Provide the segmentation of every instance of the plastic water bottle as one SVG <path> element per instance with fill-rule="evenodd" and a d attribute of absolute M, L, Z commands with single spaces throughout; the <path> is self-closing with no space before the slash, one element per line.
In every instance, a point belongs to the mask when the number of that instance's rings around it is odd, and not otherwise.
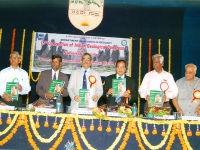
<path fill-rule="evenodd" d="M 133 104 L 132 113 L 135 118 L 137 115 L 137 106 L 135 102 Z"/>
<path fill-rule="evenodd" d="M 61 112 L 61 101 L 60 97 L 57 97 L 56 102 L 56 112 L 59 113 Z"/>

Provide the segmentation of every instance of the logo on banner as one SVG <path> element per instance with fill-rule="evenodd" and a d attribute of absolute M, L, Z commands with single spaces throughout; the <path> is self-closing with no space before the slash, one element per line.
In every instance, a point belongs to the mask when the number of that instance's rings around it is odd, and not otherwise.
<path fill-rule="evenodd" d="M 104 0 L 96 0 L 90 1 L 80 0 L 78 1 L 74 0 L 70 0 L 69 2 L 69 6 L 68 13 L 69 19 L 73 26 L 80 30 L 85 34 L 88 31 L 95 29 L 101 22 L 103 18 L 103 14 Z"/>

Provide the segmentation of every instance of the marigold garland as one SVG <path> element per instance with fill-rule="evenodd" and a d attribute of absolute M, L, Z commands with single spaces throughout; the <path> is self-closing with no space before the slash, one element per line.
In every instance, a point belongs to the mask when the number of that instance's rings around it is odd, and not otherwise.
<path fill-rule="evenodd" d="M 183 140 L 188 149 L 192 150 L 194 148 L 191 147 L 186 135 L 185 131 L 185 127 L 183 123 L 181 123 L 181 130 L 183 138 Z"/>
<path fill-rule="evenodd" d="M 11 48 L 11 52 L 15 51 L 14 50 L 15 39 L 16 29 L 14 27 L 12 34 L 12 41 Z"/>
<path fill-rule="evenodd" d="M 10 122 L 9 126 L 5 129 L 3 129 L 5 130 L 0 132 L 0 136 L 4 135 L 5 134 L 12 128 L 16 121 L 18 116 L 18 114 L 15 114 L 12 120 L 12 122 Z"/>
<path fill-rule="evenodd" d="M 63 122 L 64 124 L 65 117 L 62 117 L 62 118 L 58 127 L 58 129 L 54 132 L 55 133 L 50 136 L 52 137 L 46 138 L 42 138 L 36 129 L 35 126 L 33 119 L 33 118 L 32 114 L 29 114 L 30 124 L 31 129 L 33 130 L 33 134 L 35 135 L 37 139 L 43 143 L 49 143 L 56 138 L 58 134 L 61 130 L 62 126 L 63 128 Z"/>
<path fill-rule="evenodd" d="M 2 35 L 2 28 L 0 28 L 0 49 L 1 47 Z"/>
<path fill-rule="evenodd" d="M 22 68 L 23 61 L 24 47 L 25 35 L 26 31 L 27 30 L 23 29 L 23 33 L 22 42 L 21 55 L 21 59 L 20 68 Z"/>
<path fill-rule="evenodd" d="M 160 142 L 161 143 L 155 146 L 151 145 L 144 134 L 142 126 L 142 122 L 140 121 L 138 121 L 138 126 L 140 134 L 146 146 L 147 146 L 151 149 L 158 149 L 162 148 L 165 144 L 167 140 L 171 130 L 172 124 L 171 122 L 169 123 L 166 135 L 162 141 Z"/>

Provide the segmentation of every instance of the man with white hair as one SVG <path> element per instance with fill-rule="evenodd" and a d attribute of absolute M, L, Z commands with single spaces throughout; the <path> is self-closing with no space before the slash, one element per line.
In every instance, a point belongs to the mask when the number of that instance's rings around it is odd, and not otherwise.
<path fill-rule="evenodd" d="M 195 91 L 200 90 L 200 79 L 197 77 L 195 77 L 197 69 L 196 65 L 195 65 L 191 63 L 186 65 L 185 66 L 185 77 L 182 78 L 176 81 L 176 83 L 178 87 L 179 92 L 177 97 L 172 100 L 173 104 L 175 107 L 177 111 L 177 112 L 182 113 L 187 116 L 200 116 L 200 106 L 196 104 L 197 103 L 200 104 L 199 100 L 198 99 L 195 104 L 194 97 Z M 198 95 L 197 97 L 199 97 Z"/>
<path fill-rule="evenodd" d="M 21 57 L 19 53 L 17 51 L 13 51 L 10 55 L 10 59 L 9 57 L 10 63 L 10 67 L 4 68 L 6 69 L 1 70 L 0 75 L 0 97 L 1 95 L 0 101 L 6 104 L 11 106 L 15 106 L 19 109 L 22 105 L 22 95 L 25 95 L 29 93 L 31 89 L 28 78 L 28 73 L 24 70 L 22 69 L 18 66 L 21 61 Z M 14 82 L 18 83 L 17 89 L 18 91 L 18 101 L 15 101 L 11 99 L 9 94 L 7 93 L 6 92 L 6 86 L 7 82 Z"/>
<path fill-rule="evenodd" d="M 163 106 L 164 107 L 170 107 L 169 100 L 174 98 L 176 97 L 178 93 L 178 89 L 174 80 L 173 76 L 168 72 L 167 72 L 163 69 L 164 61 L 164 57 L 160 54 L 156 54 L 152 56 L 153 66 L 154 70 L 149 72 L 145 75 L 141 85 L 139 89 L 139 93 L 141 98 L 145 98 L 145 100 L 149 101 L 150 99 L 150 91 L 153 90 L 157 90 L 161 91 L 164 90 L 164 95 L 162 99 L 164 101 Z M 166 85 L 164 86 L 168 88 L 166 89 L 162 89 L 160 85 L 164 83 Z M 145 112 L 148 108 L 148 105 L 146 101 L 145 106 Z"/>

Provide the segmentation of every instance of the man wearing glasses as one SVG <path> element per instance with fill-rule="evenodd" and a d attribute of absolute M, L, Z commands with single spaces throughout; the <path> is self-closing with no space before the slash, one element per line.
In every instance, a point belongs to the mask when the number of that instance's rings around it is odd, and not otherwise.
<path fill-rule="evenodd" d="M 22 96 L 20 95 L 24 95 L 28 94 L 31 89 L 28 78 L 28 73 L 24 70 L 22 69 L 18 66 L 21 61 L 21 57 L 17 51 L 13 51 L 10 55 L 10 67 L 4 68 L 6 69 L 1 70 L 0 75 L 0 93 L 1 97 L 0 101 L 8 105 L 12 106 L 21 107 L 22 105 Z M 9 82 L 14 82 L 18 83 L 17 89 L 18 91 L 19 96 L 18 97 L 18 101 L 15 101 L 10 98 L 11 94 L 6 93 L 6 84 Z"/>
<path fill-rule="evenodd" d="M 82 56 L 81 61 L 81 65 L 82 67 L 73 71 L 72 71 L 69 82 L 68 89 L 69 95 L 71 99 L 71 110 L 75 110 L 79 108 L 79 103 L 81 99 L 79 94 L 79 90 L 82 89 L 93 89 L 93 92 L 91 96 L 91 99 L 94 103 L 95 107 L 97 106 L 97 102 L 102 95 L 103 93 L 102 82 L 99 73 L 92 69 L 91 70 L 92 62 L 92 58 L 90 54 L 88 53 L 84 53 Z M 91 86 L 92 84 L 92 88 Z"/>

